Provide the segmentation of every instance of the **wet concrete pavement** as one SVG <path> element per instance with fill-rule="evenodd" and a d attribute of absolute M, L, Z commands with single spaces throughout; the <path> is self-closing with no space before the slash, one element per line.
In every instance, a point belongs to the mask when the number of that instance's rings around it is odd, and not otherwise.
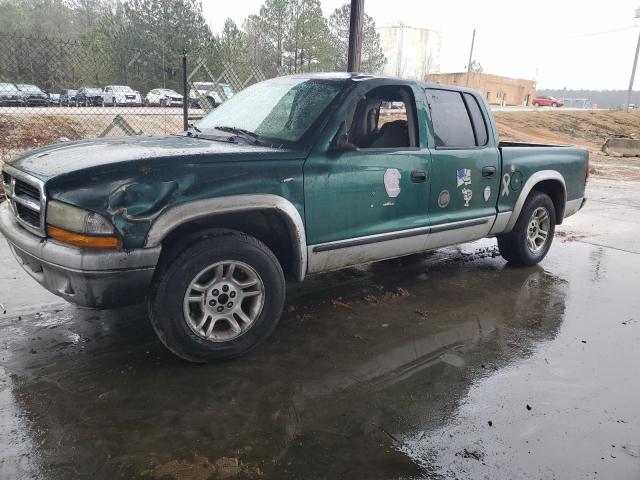
<path fill-rule="evenodd" d="M 585 210 L 563 225 L 548 257 L 539 267 L 520 269 L 507 267 L 490 240 L 317 277 L 289 289 L 287 310 L 273 337 L 248 357 L 217 365 L 193 366 L 173 358 L 157 341 L 141 307 L 99 313 L 71 306 L 48 295 L 15 267 L 2 245 L 0 301 L 7 311 L 0 319 L 0 478 L 163 478 L 197 479 L 218 478 L 409 478 L 636 479 L 640 477 L 640 377 L 640 296 L 640 184 L 594 180 L 589 187 L 590 200 Z"/>

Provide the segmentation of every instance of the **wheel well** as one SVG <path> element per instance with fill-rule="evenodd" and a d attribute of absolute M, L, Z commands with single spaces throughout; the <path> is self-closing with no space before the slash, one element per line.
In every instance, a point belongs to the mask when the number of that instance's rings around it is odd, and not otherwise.
<path fill-rule="evenodd" d="M 257 210 L 246 212 L 238 212 L 214 215 L 187 222 L 172 230 L 162 241 L 162 253 L 160 262 L 169 260 L 190 245 L 201 239 L 203 235 L 217 229 L 235 230 L 254 237 L 263 242 L 274 254 L 281 265 L 285 275 L 295 278 L 295 242 L 285 220 L 277 212 L 270 210 Z"/>
<path fill-rule="evenodd" d="M 562 183 L 556 180 L 545 180 L 538 183 L 533 187 L 532 191 L 538 191 L 547 194 L 553 202 L 556 212 L 556 224 L 561 224 L 563 220 L 566 201 L 565 196 L 565 191 Z"/>

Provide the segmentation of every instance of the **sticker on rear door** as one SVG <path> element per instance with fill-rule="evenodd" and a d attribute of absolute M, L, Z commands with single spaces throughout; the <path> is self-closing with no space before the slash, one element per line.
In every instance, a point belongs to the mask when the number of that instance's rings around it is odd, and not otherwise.
<path fill-rule="evenodd" d="M 449 191 L 445 189 L 441 191 L 438 197 L 438 204 L 440 208 L 445 208 L 449 205 L 450 199 L 450 195 Z"/>
<path fill-rule="evenodd" d="M 457 187 L 459 187 L 465 185 L 470 185 L 471 183 L 471 170 L 469 169 L 458 169 L 457 172 Z"/>
<path fill-rule="evenodd" d="M 473 193 L 471 189 L 463 188 L 462 191 L 464 203 L 465 208 L 470 206 L 470 202 L 472 198 Z"/>
<path fill-rule="evenodd" d="M 387 195 L 391 198 L 396 198 L 400 194 L 401 190 L 400 186 L 401 174 L 399 170 L 390 168 L 385 171 L 384 176 L 384 182 L 385 188 Z"/>

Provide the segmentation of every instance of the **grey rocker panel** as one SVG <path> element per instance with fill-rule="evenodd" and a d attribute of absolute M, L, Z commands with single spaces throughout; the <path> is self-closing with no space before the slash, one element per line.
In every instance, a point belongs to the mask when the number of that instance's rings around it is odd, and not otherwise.
<path fill-rule="evenodd" d="M 418 253 L 448 245 L 456 244 L 479 239 L 487 235 L 493 223 L 494 216 L 406 230 L 314 245 L 308 247 L 309 267 L 309 273 L 314 273 L 333 270 L 356 265 Z"/>

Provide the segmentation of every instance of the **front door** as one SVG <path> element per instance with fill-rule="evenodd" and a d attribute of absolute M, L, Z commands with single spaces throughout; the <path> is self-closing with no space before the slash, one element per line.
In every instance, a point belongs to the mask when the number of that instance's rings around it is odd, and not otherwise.
<path fill-rule="evenodd" d="M 500 165 L 500 155 L 494 140 L 487 127 L 488 123 L 483 109 L 475 96 L 469 93 L 435 88 L 426 90 L 427 100 L 434 132 L 435 146 L 431 151 L 432 167 L 430 203 L 430 223 L 434 228 L 429 248 L 484 237 L 489 231 L 495 218 L 497 201 L 499 193 Z"/>
<path fill-rule="evenodd" d="M 337 113 L 343 115 L 344 147 L 338 151 L 313 153 L 305 164 L 305 209 L 310 271 L 324 270 L 362 263 L 413 251 L 420 251 L 424 248 L 426 233 L 418 230 L 428 224 L 429 174 L 430 164 L 429 151 L 419 147 L 417 113 L 412 89 L 394 86 L 378 88 L 356 94 L 354 99 Z"/>

